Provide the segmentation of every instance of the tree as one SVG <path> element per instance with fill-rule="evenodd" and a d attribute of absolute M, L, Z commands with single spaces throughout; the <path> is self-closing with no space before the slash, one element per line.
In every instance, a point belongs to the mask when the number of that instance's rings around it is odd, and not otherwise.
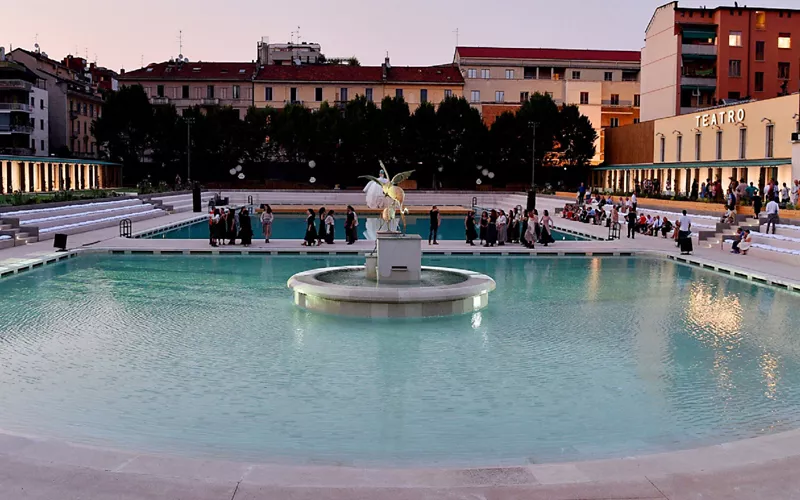
<path fill-rule="evenodd" d="M 383 161 L 391 171 L 399 171 L 406 168 L 409 162 L 409 144 L 408 137 L 410 122 L 409 106 L 402 97 L 387 97 L 382 100 L 380 114 L 381 120 Z"/>
<path fill-rule="evenodd" d="M 440 105 L 436 114 L 439 146 L 438 163 L 442 170 L 436 177 L 442 181 L 455 186 L 468 187 L 474 185 L 474 176 L 477 166 L 481 163 L 488 135 L 487 130 L 477 110 L 470 106 L 466 99 L 453 96 L 445 99 Z"/>
<path fill-rule="evenodd" d="M 585 115 L 581 115 L 577 105 L 568 105 L 561 108 L 559 119 L 559 127 L 556 137 L 558 145 L 557 149 L 563 163 L 568 166 L 577 167 L 587 165 L 594 156 L 596 151 L 595 142 L 597 138 L 597 133 L 589 120 Z"/>
<path fill-rule="evenodd" d="M 535 158 L 537 167 L 549 163 L 545 161 L 553 150 L 559 128 L 559 111 L 558 107 L 549 95 L 536 92 L 528 101 L 523 103 L 517 114 L 520 123 L 528 126 L 526 145 L 525 158 L 530 159 L 533 154 L 533 131 L 532 124 L 536 124 L 536 136 L 535 141 L 536 145 Z"/>
<path fill-rule="evenodd" d="M 491 181 L 497 184 L 516 183 L 530 180 L 530 158 L 528 154 L 529 146 L 531 142 L 528 124 L 517 114 L 506 112 L 497 117 L 490 130 L 490 139 L 493 169 L 496 177 Z"/>
<path fill-rule="evenodd" d="M 124 87 L 117 92 L 110 93 L 105 102 L 102 116 L 92 123 L 92 132 L 101 148 L 112 161 L 122 162 L 127 167 L 123 170 L 127 176 L 131 175 L 143 161 L 148 148 L 153 126 L 153 109 L 143 88 L 139 85 Z"/>
<path fill-rule="evenodd" d="M 414 177 L 417 181 L 419 186 L 434 187 L 433 181 L 439 165 L 438 158 L 439 149 L 436 110 L 430 102 L 421 103 L 411 118 L 410 127 L 411 131 L 409 140 L 410 168 L 416 170 Z"/>

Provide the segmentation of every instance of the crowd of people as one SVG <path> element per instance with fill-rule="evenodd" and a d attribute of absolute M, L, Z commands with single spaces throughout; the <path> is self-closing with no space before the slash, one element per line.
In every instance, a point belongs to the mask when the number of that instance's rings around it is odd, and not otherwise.
<path fill-rule="evenodd" d="M 495 209 L 482 212 L 476 231 L 475 224 L 475 212 L 470 210 L 465 219 L 466 243 L 473 246 L 476 238 L 482 246 L 488 247 L 501 246 L 508 244 L 520 244 L 533 249 L 536 243 L 546 246 L 556 241 L 552 235 L 554 225 L 548 210 L 544 210 L 541 218 L 537 209 L 528 211 L 518 207 L 507 211 Z"/>
<path fill-rule="evenodd" d="M 319 246 L 323 243 L 330 244 L 334 244 L 335 236 L 336 214 L 334 209 L 328 210 L 323 206 L 317 211 L 311 208 L 307 209 L 306 228 L 303 246 Z M 358 239 L 358 218 L 354 208 L 348 204 L 346 211 L 344 226 L 345 241 L 347 245 L 353 245 Z"/>
<path fill-rule="evenodd" d="M 241 239 L 241 244 L 246 247 L 252 243 L 253 232 L 249 213 L 246 207 L 238 210 L 231 208 L 225 209 L 215 208 L 211 213 L 209 219 L 209 225 L 210 245 L 214 247 L 221 245 L 235 245 L 237 239 Z M 228 240 L 227 244 L 224 240 Z"/>

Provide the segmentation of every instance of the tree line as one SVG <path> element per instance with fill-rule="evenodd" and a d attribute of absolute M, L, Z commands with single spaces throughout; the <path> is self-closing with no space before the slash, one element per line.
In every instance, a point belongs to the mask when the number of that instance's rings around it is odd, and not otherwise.
<path fill-rule="evenodd" d="M 502 113 L 490 128 L 485 125 L 478 111 L 463 98 L 449 97 L 436 106 L 425 102 L 412 113 L 403 98 L 385 98 L 378 106 L 361 95 L 339 107 L 324 102 L 315 112 L 301 105 L 288 105 L 281 109 L 251 107 L 241 120 L 237 109 L 216 106 L 189 108 L 181 116 L 172 105 L 152 105 L 141 86 L 129 86 L 107 95 L 103 116 L 93 123 L 93 132 L 108 159 L 124 163 L 126 185 L 145 179 L 172 182 L 177 173 L 186 180 L 188 151 L 191 158 L 191 178 L 204 183 L 231 183 L 277 179 L 329 187 L 363 185 L 357 176 L 375 173 L 381 159 L 391 172 L 412 170 L 419 187 L 474 188 L 477 183 L 494 186 L 530 183 L 535 130 L 536 180 L 564 170 L 538 167 L 566 166 L 568 171 L 578 172 L 594 155 L 597 135 L 589 120 L 573 105 L 559 107 L 549 96 L 536 93 L 515 112 Z M 192 130 L 187 152 L 188 127 Z"/>

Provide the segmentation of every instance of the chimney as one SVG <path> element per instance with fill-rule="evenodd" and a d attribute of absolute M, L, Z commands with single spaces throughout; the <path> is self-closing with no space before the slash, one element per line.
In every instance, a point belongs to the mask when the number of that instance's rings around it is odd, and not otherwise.
<path fill-rule="evenodd" d="M 121 68 L 119 73 L 120 75 L 124 75 L 125 73 L 125 69 L 123 68 Z"/>
<path fill-rule="evenodd" d="M 390 64 L 390 60 L 388 56 L 388 54 L 383 64 L 382 65 L 382 76 L 383 80 L 387 80 L 388 78 L 388 71 L 391 67 Z"/>

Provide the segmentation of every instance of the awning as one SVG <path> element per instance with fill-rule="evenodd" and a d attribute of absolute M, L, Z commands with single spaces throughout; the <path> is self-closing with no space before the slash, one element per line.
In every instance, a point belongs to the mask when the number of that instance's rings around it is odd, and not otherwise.
<path fill-rule="evenodd" d="M 685 40 L 707 40 L 711 39 L 716 38 L 716 30 L 709 30 L 687 29 L 682 30 L 682 38 Z"/>
<path fill-rule="evenodd" d="M 703 162 L 658 163 L 640 164 L 616 165 L 601 166 L 592 169 L 596 171 L 613 170 L 663 169 L 684 169 L 707 168 L 731 168 L 754 167 L 773 167 L 793 164 L 791 158 L 774 158 L 772 159 L 738 160 L 730 160 Z"/>

